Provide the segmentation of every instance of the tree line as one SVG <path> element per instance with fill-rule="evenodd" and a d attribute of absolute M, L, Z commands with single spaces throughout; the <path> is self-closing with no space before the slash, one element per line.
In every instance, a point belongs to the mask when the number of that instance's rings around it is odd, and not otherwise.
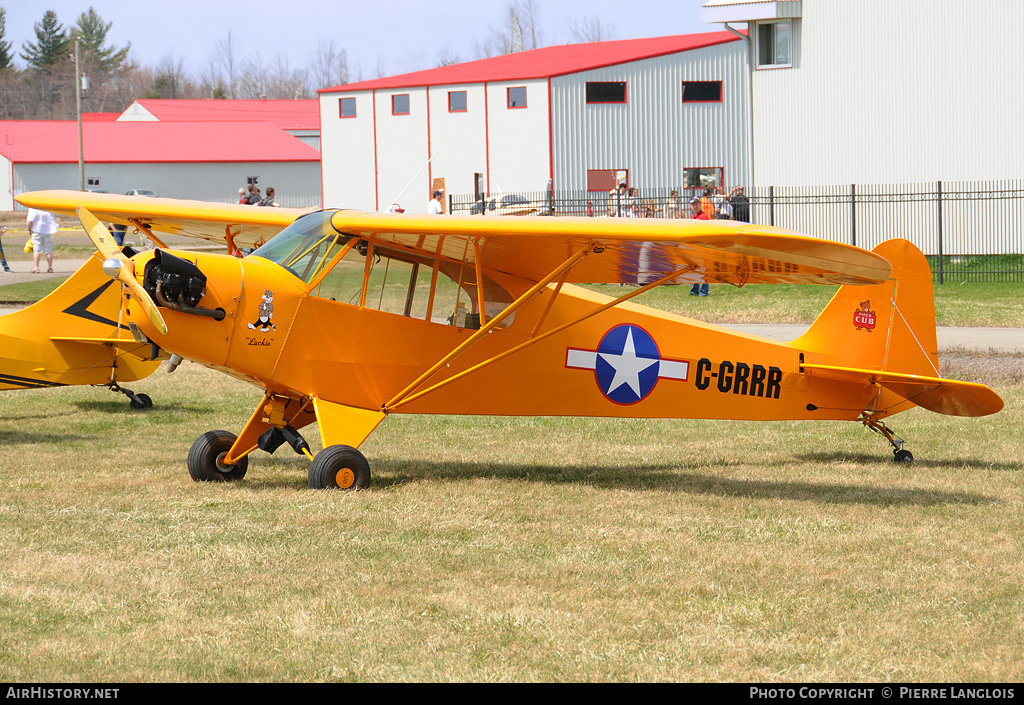
<path fill-rule="evenodd" d="M 292 68 L 286 57 L 280 55 L 269 61 L 259 55 L 242 59 L 230 31 L 217 43 L 207 64 L 196 77 L 185 71 L 183 60 L 168 55 L 153 68 L 137 64 L 130 55 L 130 42 L 121 47 L 110 44 L 107 39 L 111 26 L 91 7 L 66 28 L 54 11 L 47 11 L 33 29 L 35 41 L 25 41 L 17 54 L 27 64 L 23 70 L 14 65 L 15 50 L 6 36 L 6 11 L 0 7 L 0 120 L 72 120 L 76 118 L 75 81 L 75 45 L 77 39 L 80 71 L 89 78 L 90 88 L 83 95 L 83 113 L 121 113 L 137 99 L 313 99 L 318 89 L 350 82 L 347 54 L 331 40 L 320 41 L 307 67 Z M 487 39 L 476 46 L 476 58 L 533 49 L 544 45 L 538 26 L 536 0 L 511 0 L 497 25 L 490 27 Z M 610 31 L 597 20 L 569 21 L 569 37 L 572 42 L 599 41 L 610 38 Z M 443 50 L 437 57 L 436 66 L 460 62 L 459 58 Z M 364 79 L 360 69 L 356 80 Z M 377 74 L 384 75 L 379 63 Z"/>

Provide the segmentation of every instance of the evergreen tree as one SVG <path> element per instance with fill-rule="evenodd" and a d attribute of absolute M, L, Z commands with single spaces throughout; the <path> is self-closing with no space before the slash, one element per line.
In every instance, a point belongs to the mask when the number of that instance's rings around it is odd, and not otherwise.
<path fill-rule="evenodd" d="M 58 21 L 55 11 L 48 10 L 41 21 L 34 26 L 37 41 L 34 45 L 25 41 L 21 56 L 31 67 L 45 72 L 63 59 L 68 52 L 70 40 L 64 28 Z"/>
<path fill-rule="evenodd" d="M 13 57 L 10 52 L 12 44 L 8 41 L 4 41 L 6 33 L 5 22 L 5 14 L 6 12 L 4 8 L 0 8 L 0 70 L 11 68 L 12 66 Z"/>
<path fill-rule="evenodd" d="M 81 14 L 78 19 L 76 25 L 72 30 L 72 37 L 79 39 L 84 56 L 90 56 L 102 72 L 108 73 L 120 68 L 126 59 L 130 47 L 130 43 L 119 49 L 113 46 L 105 47 L 106 37 L 113 23 L 105 23 L 92 6 L 87 11 Z"/>

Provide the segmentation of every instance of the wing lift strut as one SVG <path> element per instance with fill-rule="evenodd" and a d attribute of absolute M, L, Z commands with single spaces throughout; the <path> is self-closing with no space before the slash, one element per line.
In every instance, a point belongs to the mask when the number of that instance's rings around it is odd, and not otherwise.
<path fill-rule="evenodd" d="M 384 405 L 381 410 L 385 413 L 389 413 L 409 403 L 569 328 L 696 268 L 693 264 L 673 271 L 656 280 L 595 308 L 572 320 L 540 333 L 541 328 L 569 273 L 575 265 L 592 254 L 600 254 L 604 249 L 600 244 L 592 242 L 572 255 L 564 262 L 514 301 L 500 313 L 489 320 L 469 338 L 445 356 Z M 466 352 L 502 322 L 542 293 L 553 282 L 557 282 L 555 289 L 529 340 L 499 353 L 424 389 L 419 389 L 439 371 Z M 480 258 L 476 257 L 477 281 L 482 281 Z M 483 310 L 482 300 L 479 308 Z"/>

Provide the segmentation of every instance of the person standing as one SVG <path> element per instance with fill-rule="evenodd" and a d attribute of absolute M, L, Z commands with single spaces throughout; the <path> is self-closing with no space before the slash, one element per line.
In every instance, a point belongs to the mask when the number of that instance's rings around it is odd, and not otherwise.
<path fill-rule="evenodd" d="M 57 232 L 58 226 L 54 216 L 49 212 L 28 208 L 27 223 L 33 249 L 34 268 L 31 273 L 40 273 L 40 257 L 45 254 L 48 266 L 48 273 L 53 273 L 53 250 L 52 235 Z"/>
<path fill-rule="evenodd" d="M 743 185 L 737 185 L 731 190 L 729 199 L 733 210 L 733 218 L 738 221 L 749 222 L 749 199 L 745 194 Z"/>
<path fill-rule="evenodd" d="M 694 196 L 691 201 L 691 219 L 710 220 L 703 208 L 702 199 Z M 709 286 L 707 282 L 701 283 L 694 283 L 691 288 L 690 294 L 707 297 L 709 293 Z"/>
<path fill-rule="evenodd" d="M 439 190 L 434 190 L 432 194 L 432 198 L 428 205 L 428 214 L 433 215 L 440 215 L 444 213 L 443 206 L 440 200 L 444 194 Z"/>
<path fill-rule="evenodd" d="M 0 263 L 2 263 L 3 268 L 5 272 L 11 272 L 5 257 L 2 246 L 2 236 L 7 230 L 6 226 L 0 226 Z"/>
<path fill-rule="evenodd" d="M 246 189 L 244 187 L 240 187 L 238 191 L 238 204 L 247 204 L 248 202 Z"/>
<path fill-rule="evenodd" d="M 258 203 L 259 206 L 272 207 L 280 207 L 280 205 L 275 199 L 275 189 L 272 187 L 268 187 L 266 193 L 266 197 Z"/>

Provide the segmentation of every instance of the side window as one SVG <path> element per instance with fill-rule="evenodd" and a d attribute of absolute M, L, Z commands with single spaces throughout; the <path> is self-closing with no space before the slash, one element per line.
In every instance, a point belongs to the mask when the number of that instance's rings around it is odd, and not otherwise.
<path fill-rule="evenodd" d="M 410 98 L 409 94 L 397 94 L 392 96 L 392 115 L 410 115 Z"/>
<path fill-rule="evenodd" d="M 339 99 L 339 118 L 353 118 L 357 116 L 356 107 L 356 97 L 345 97 Z"/>
<path fill-rule="evenodd" d="M 381 246 L 371 250 L 365 241 L 359 241 L 311 291 L 313 296 L 358 306 L 366 280 L 364 307 L 439 324 L 475 329 L 480 327 L 475 268 L 461 263 L 443 260 L 439 263 L 436 281 L 432 290 L 434 259 Z M 488 277 L 484 279 L 485 318 L 497 315 L 514 300 L 511 295 Z M 368 254 L 371 258 L 368 275 L 365 267 Z M 513 315 L 500 326 L 507 327 L 514 319 Z"/>
<path fill-rule="evenodd" d="M 525 86 L 520 86 L 518 87 L 509 87 L 507 90 L 507 108 L 511 109 L 516 108 L 527 108 L 527 90 Z"/>
<path fill-rule="evenodd" d="M 757 68 L 776 68 L 792 66 L 792 32 L 793 24 L 789 21 L 781 21 L 777 22 L 763 23 L 757 25 Z"/>

